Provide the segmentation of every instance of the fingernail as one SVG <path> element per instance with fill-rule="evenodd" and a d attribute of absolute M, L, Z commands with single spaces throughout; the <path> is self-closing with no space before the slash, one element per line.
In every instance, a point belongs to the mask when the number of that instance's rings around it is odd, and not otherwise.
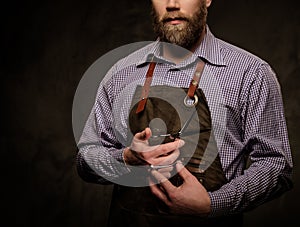
<path fill-rule="evenodd" d="M 179 140 L 179 146 L 182 147 L 185 143 L 183 140 Z"/>
<path fill-rule="evenodd" d="M 176 162 L 176 167 L 178 171 L 178 168 L 182 168 L 184 166 L 182 162 L 179 160 Z"/>
<path fill-rule="evenodd" d="M 155 176 L 155 175 L 157 171 L 153 169 L 150 170 L 152 171 L 150 171 L 153 176 Z"/>

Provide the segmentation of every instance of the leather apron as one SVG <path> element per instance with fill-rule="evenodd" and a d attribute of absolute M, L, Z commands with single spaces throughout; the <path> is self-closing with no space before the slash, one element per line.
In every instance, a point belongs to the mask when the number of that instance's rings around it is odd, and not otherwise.
<path fill-rule="evenodd" d="M 152 119 L 160 119 L 165 123 L 167 132 L 170 133 L 178 132 L 181 128 L 184 121 L 185 123 L 196 110 L 196 113 L 185 131 L 192 135 L 181 138 L 185 141 L 185 145 L 180 149 L 180 155 L 179 159 L 182 160 L 186 167 L 199 181 L 207 190 L 211 192 L 218 189 L 227 182 L 220 160 L 217 147 L 212 128 L 212 122 L 209 108 L 203 91 L 199 88 L 195 89 L 195 93 L 198 98 L 198 103 L 192 108 L 186 106 L 183 101 L 188 92 L 188 88 L 179 88 L 162 85 L 151 86 L 144 108 L 137 115 L 137 110 L 143 88 L 142 86 L 137 86 L 133 99 L 128 121 L 130 133 L 128 141 L 132 142 L 130 136 L 142 131 L 151 124 Z M 149 186 L 139 187 L 132 187 L 119 185 L 115 185 L 112 198 L 110 210 L 110 215 L 108 223 L 109 226 L 134 226 L 136 227 L 194 225 L 215 226 L 219 224 L 226 225 L 226 221 L 232 224 L 232 218 L 223 217 L 221 218 L 202 218 L 198 216 L 171 214 L 166 205 L 152 194 Z M 183 182 L 177 173 L 169 179 L 174 185 L 178 186 Z M 146 186 L 148 180 L 146 177 L 143 179 L 136 179 L 144 182 Z M 166 137 L 162 143 L 172 140 Z M 195 149 L 190 150 L 191 147 Z"/>

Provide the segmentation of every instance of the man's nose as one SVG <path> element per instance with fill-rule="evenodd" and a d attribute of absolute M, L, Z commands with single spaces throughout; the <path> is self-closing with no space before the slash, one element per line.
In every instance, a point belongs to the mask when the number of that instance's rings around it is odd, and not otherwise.
<path fill-rule="evenodd" d="M 180 7 L 179 0 L 168 0 L 167 2 L 166 9 L 167 11 L 171 11 L 178 10 Z"/>

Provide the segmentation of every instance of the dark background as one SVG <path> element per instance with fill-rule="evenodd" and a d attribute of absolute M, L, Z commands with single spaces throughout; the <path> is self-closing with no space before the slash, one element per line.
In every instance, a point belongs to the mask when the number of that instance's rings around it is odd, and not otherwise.
<path fill-rule="evenodd" d="M 1 4 L 1 65 L 0 69 L 1 81 L 1 198 L 2 214 L 1 225 L 10 226 L 104 226 L 107 217 L 111 192 L 111 187 L 85 183 L 77 176 L 75 163 L 76 145 L 72 130 L 72 104 L 77 85 L 84 73 L 94 61 L 109 51 L 126 44 L 138 41 L 154 40 L 149 13 L 149 1 L 137 0 L 107 1 L 86 0 L 38 1 L 23 1 L 19 0 Z M 299 152 L 300 144 L 298 138 L 300 131 L 298 118 L 300 110 L 299 100 L 300 32 L 300 19 L 297 1 L 242 0 L 214 0 L 209 10 L 209 25 L 215 35 L 247 50 L 268 61 L 277 73 L 282 88 L 291 145 L 295 163 L 294 182 L 294 189 L 280 198 L 266 204 L 246 214 L 245 226 L 271 226 L 281 224 L 292 226 L 299 225 L 299 208 L 297 201 L 300 190 L 299 181 Z"/>

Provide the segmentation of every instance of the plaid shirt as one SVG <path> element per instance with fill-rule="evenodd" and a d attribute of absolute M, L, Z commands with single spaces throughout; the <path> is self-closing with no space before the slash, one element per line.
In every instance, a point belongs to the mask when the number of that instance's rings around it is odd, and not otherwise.
<path fill-rule="evenodd" d="M 207 32 L 202 42 L 190 58 L 176 65 L 157 55 L 158 42 L 154 42 L 122 59 L 113 66 L 102 81 L 98 90 L 95 103 L 82 134 L 78 145 L 79 149 L 77 160 L 78 171 L 83 179 L 103 184 L 110 181 L 114 182 L 130 171 L 123 163 L 123 149 L 128 145 L 126 124 L 132 97 L 137 85 L 143 85 L 148 67 L 149 57 L 154 55 L 159 62 L 155 69 L 151 86 L 158 85 L 166 85 L 176 87 L 188 87 L 195 69 L 195 62 L 200 56 L 206 63 L 199 86 L 205 94 L 212 116 L 212 122 L 223 170 L 229 182 L 216 191 L 209 193 L 211 200 L 212 216 L 216 216 L 240 212 L 256 206 L 291 188 L 290 180 L 292 172 L 292 159 L 289 142 L 280 87 L 275 74 L 269 65 L 261 59 L 241 49 L 214 37 L 207 26 Z M 251 162 L 250 168 L 245 169 L 245 154 L 249 155 Z"/>

